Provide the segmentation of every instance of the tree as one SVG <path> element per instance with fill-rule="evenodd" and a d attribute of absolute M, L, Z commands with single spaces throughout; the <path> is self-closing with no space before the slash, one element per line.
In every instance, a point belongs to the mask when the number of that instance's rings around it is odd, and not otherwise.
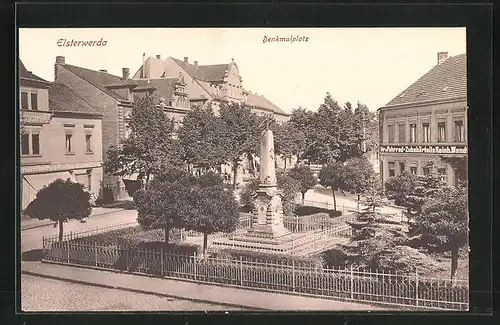
<path fill-rule="evenodd" d="M 306 141 L 305 137 L 304 132 L 297 128 L 292 124 L 288 122 L 281 125 L 276 124 L 274 129 L 275 141 L 275 150 L 276 154 L 281 155 L 284 159 L 285 163 L 284 170 L 286 173 L 286 166 L 287 160 L 291 160 L 293 156 L 299 157 L 306 145 Z"/>
<path fill-rule="evenodd" d="M 228 156 L 227 139 L 223 133 L 222 121 L 213 112 L 211 108 L 205 108 L 195 107 L 187 113 L 183 120 L 183 124 L 179 131 L 179 138 L 182 146 L 185 159 L 188 164 L 206 170 L 218 170 L 222 164 L 228 161 Z"/>
<path fill-rule="evenodd" d="M 81 222 L 91 214 L 92 208 L 90 202 L 90 194 L 85 191 L 82 184 L 75 183 L 70 180 L 58 179 L 48 185 L 43 187 L 37 194 L 35 200 L 31 202 L 25 210 L 25 214 L 33 218 L 41 220 L 48 219 L 55 222 L 54 226 L 59 225 L 59 241 L 62 242 L 63 236 L 63 224 L 70 220 L 78 220 Z"/>
<path fill-rule="evenodd" d="M 110 147 L 106 153 L 104 168 L 106 172 L 116 176 L 120 176 L 138 174 L 138 179 L 145 179 L 145 187 L 147 189 L 151 175 L 155 175 L 161 171 L 172 166 L 180 166 L 183 164 L 182 157 L 182 149 L 179 142 L 174 136 L 174 125 L 173 121 L 168 119 L 163 110 L 157 103 L 156 97 L 149 95 L 137 100 L 134 105 L 128 126 L 131 130 L 129 137 L 121 141 L 120 145 Z"/>
<path fill-rule="evenodd" d="M 467 187 L 460 185 L 456 187 L 447 187 L 441 188 L 431 197 L 427 198 L 422 208 L 422 213 L 416 216 L 415 221 L 417 226 L 417 230 L 426 240 L 428 245 L 452 252 L 451 253 L 451 280 L 455 279 L 458 263 L 459 252 L 460 248 L 467 244 L 468 236 L 468 194 Z"/>
<path fill-rule="evenodd" d="M 234 181 L 234 189 L 236 189 L 237 171 L 245 155 L 257 153 L 259 140 L 258 119 L 257 117 L 250 108 L 242 106 L 239 103 L 223 104 L 220 109 L 220 117 L 222 121 L 222 134 L 227 141 L 227 152 L 228 162 L 232 162 Z"/>
<path fill-rule="evenodd" d="M 455 176 L 457 180 L 457 183 L 462 183 L 466 184 L 467 182 L 468 177 L 467 168 L 467 158 L 465 157 L 450 157 L 442 156 L 440 157 L 441 161 L 445 162 L 451 165 L 451 166 L 455 171 Z"/>
<path fill-rule="evenodd" d="M 342 184 L 343 175 L 342 177 L 343 169 L 343 163 L 336 161 L 338 162 L 333 162 L 323 165 L 320 171 L 319 176 L 319 182 L 323 187 L 331 187 L 334 204 L 334 210 L 336 210 L 336 202 L 335 191 L 339 189 Z"/>
<path fill-rule="evenodd" d="M 147 189 L 137 191 L 134 197 L 134 201 L 137 207 L 138 215 L 138 223 L 145 228 L 157 228 L 164 229 L 165 235 L 165 243 L 169 244 L 169 232 L 172 228 L 182 226 L 182 218 L 190 208 L 186 198 L 189 194 L 192 187 L 195 181 L 194 177 L 190 175 L 184 170 L 175 168 L 169 168 L 155 176 L 151 182 L 151 186 Z"/>
<path fill-rule="evenodd" d="M 358 211 L 359 209 L 359 204 L 360 194 L 368 192 L 376 186 L 376 181 L 375 174 L 373 170 L 373 167 L 366 157 L 362 156 L 357 158 L 352 158 L 347 161 L 343 167 L 343 172 L 339 175 L 343 177 L 342 178 L 340 188 L 345 191 L 358 195 Z"/>
<path fill-rule="evenodd" d="M 277 173 L 277 183 L 278 189 L 282 191 L 282 200 L 283 210 L 284 214 L 289 216 L 294 214 L 297 206 L 296 200 L 296 196 L 299 192 L 301 187 L 300 181 L 297 180 L 291 177 L 287 174 L 281 173 Z"/>
<path fill-rule="evenodd" d="M 418 178 L 417 175 L 411 174 L 407 171 L 404 171 L 399 174 L 388 179 L 385 184 L 386 189 L 386 193 L 390 199 L 394 199 L 397 205 L 406 205 L 406 197 L 415 191 L 415 189 L 417 186 L 417 182 Z"/>
<path fill-rule="evenodd" d="M 209 235 L 216 232 L 235 232 L 239 219 L 238 205 L 231 191 L 224 189 L 223 183 L 219 175 L 209 172 L 200 176 L 195 186 L 192 187 L 189 193 L 185 198 L 189 205 L 189 207 L 183 217 L 183 225 L 186 230 L 195 230 L 204 233 L 203 244 L 203 254 L 205 254 Z"/>
<path fill-rule="evenodd" d="M 304 204 L 305 196 L 306 192 L 317 184 L 317 180 L 309 167 L 305 165 L 301 164 L 296 166 L 290 171 L 288 175 L 293 178 L 299 181 L 300 185 L 300 191 L 302 195 L 302 204 Z"/>

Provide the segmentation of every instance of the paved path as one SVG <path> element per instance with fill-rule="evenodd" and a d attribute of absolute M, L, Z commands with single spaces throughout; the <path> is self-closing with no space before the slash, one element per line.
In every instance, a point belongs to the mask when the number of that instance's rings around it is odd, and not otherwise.
<path fill-rule="evenodd" d="M 208 303 L 255 310 L 312 311 L 350 311 L 395 310 L 388 307 L 376 307 L 366 304 L 355 303 L 308 297 L 248 290 L 236 288 L 166 279 L 113 272 L 38 262 L 23 262 L 21 268 L 22 274 L 32 275 L 101 287 L 111 288 L 146 294 L 152 294 L 203 303 Z"/>
<path fill-rule="evenodd" d="M 195 302 L 187 300 L 165 297 L 154 295 L 131 292 L 115 289 L 109 289 L 98 287 L 91 285 L 87 285 L 23 274 L 21 277 L 21 309 L 26 312 L 96 312 L 109 311 L 116 312 L 139 311 L 154 311 L 158 312 L 179 311 L 233 311 L 246 310 L 243 308 L 229 307 L 220 305 Z"/>
<path fill-rule="evenodd" d="M 137 210 L 122 210 L 120 209 L 111 211 L 105 214 L 96 215 L 87 219 L 85 223 L 81 223 L 75 220 L 70 221 L 63 226 L 64 233 L 76 232 L 79 231 L 92 230 L 98 227 L 104 227 L 123 223 L 136 222 L 137 216 Z M 49 226 L 51 227 L 41 227 L 25 230 L 21 232 L 21 251 L 23 252 L 36 249 L 42 249 L 42 237 L 52 236 L 58 234 L 58 227 Z"/>

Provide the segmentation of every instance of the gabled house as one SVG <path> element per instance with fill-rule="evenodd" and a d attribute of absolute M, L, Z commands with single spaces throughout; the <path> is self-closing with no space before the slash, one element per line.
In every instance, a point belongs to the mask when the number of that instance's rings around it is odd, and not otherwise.
<path fill-rule="evenodd" d="M 153 93 L 161 99 L 165 110 L 174 120 L 179 120 L 189 108 L 189 102 L 184 91 L 185 84 L 182 76 L 178 75 L 170 78 L 133 80 L 129 78 L 129 68 L 122 68 L 122 76 L 111 75 L 105 70 L 97 71 L 73 65 L 67 64 L 64 57 L 57 56 L 55 66 L 55 81 L 65 85 L 103 114 L 102 125 L 102 154 L 105 162 L 106 152 L 112 146 L 117 145 L 128 136 L 127 120 L 130 116 L 134 100 L 148 93 Z M 102 186 L 104 195 L 112 195 L 114 199 L 122 199 L 128 197 L 125 184 L 122 177 L 111 176 L 104 173 Z"/>
<path fill-rule="evenodd" d="M 95 200 L 99 193 L 102 177 L 101 121 L 103 115 L 69 88 L 62 84 L 45 81 L 27 70 L 23 63 L 19 61 L 20 103 L 20 115 L 21 135 L 20 142 L 21 164 L 20 168 L 21 176 L 21 209 L 24 210 L 35 198 L 38 191 L 45 186 L 57 179 L 69 179 L 82 184 Z"/>

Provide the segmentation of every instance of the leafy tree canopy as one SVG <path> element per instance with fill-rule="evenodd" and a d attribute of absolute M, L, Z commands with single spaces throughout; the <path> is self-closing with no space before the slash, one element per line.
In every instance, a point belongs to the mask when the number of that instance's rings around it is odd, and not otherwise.
<path fill-rule="evenodd" d="M 317 184 L 317 180 L 310 168 L 306 165 L 302 164 L 297 164 L 288 174 L 289 176 L 299 181 L 300 185 L 300 192 L 302 193 L 303 197 L 307 191 L 312 188 Z"/>

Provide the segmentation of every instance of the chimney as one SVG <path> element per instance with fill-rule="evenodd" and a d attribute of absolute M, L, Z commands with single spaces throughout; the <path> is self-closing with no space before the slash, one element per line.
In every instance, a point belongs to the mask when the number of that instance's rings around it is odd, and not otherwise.
<path fill-rule="evenodd" d="M 194 61 L 194 65 L 197 70 L 198 68 L 198 61 Z"/>
<path fill-rule="evenodd" d="M 184 63 L 187 64 L 188 64 L 188 57 L 184 57 Z"/>
<path fill-rule="evenodd" d="M 107 70 L 105 69 L 101 69 L 98 71 L 107 73 Z"/>
<path fill-rule="evenodd" d="M 157 54 L 159 55 L 156 55 L 157 60 L 158 59 L 161 59 L 161 55 Z"/>
<path fill-rule="evenodd" d="M 438 52 L 437 55 L 437 65 L 439 65 L 443 63 L 448 57 L 448 52 Z"/>
<path fill-rule="evenodd" d="M 54 63 L 64 65 L 65 63 L 65 57 L 63 56 L 56 56 L 56 62 Z"/>
<path fill-rule="evenodd" d="M 122 79 L 123 81 L 127 81 L 129 78 L 129 68 L 122 68 Z"/>

